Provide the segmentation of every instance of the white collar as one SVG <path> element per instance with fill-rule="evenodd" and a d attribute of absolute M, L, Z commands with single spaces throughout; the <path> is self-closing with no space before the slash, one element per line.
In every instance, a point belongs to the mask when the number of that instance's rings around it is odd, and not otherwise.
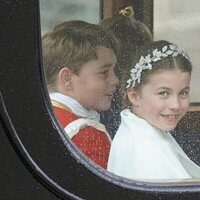
<path fill-rule="evenodd" d="M 74 99 L 70 97 L 57 92 L 54 92 L 49 94 L 50 95 L 50 99 L 53 100 L 57 101 L 63 104 L 71 109 L 74 114 L 80 117 L 90 119 L 97 121 L 100 121 L 100 115 L 97 111 L 93 110 L 89 111 L 82 106 L 79 102 Z"/>
<path fill-rule="evenodd" d="M 125 109 L 120 113 L 121 117 L 121 123 L 125 125 L 125 126 L 130 128 L 130 130 L 138 130 L 138 131 L 133 131 L 129 133 L 132 134 L 137 134 L 137 132 L 139 131 L 141 132 L 141 136 L 142 138 L 144 135 L 143 136 L 142 134 L 145 134 L 145 136 L 156 137 L 170 137 L 170 135 L 169 131 L 164 131 L 158 128 L 153 126 L 145 120 L 137 116 L 128 109 Z"/>

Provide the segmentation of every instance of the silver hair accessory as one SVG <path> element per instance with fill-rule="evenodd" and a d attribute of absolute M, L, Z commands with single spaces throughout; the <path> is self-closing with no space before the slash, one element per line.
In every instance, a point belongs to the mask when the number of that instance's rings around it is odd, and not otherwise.
<path fill-rule="evenodd" d="M 141 56 L 139 62 L 132 68 L 130 72 L 131 77 L 132 78 L 128 79 L 126 88 L 133 87 L 135 87 L 136 83 L 140 83 L 141 75 L 142 71 L 147 69 L 151 70 L 152 68 L 152 62 L 156 62 L 162 59 L 162 57 L 166 57 L 172 55 L 172 57 L 174 57 L 180 55 L 184 56 L 184 57 L 190 61 L 190 59 L 187 54 L 185 50 L 182 48 L 177 47 L 175 44 L 171 44 L 167 46 L 164 46 L 161 51 L 156 50 L 158 49 L 153 50 L 152 55 L 150 54 L 144 57 L 145 56 Z"/>

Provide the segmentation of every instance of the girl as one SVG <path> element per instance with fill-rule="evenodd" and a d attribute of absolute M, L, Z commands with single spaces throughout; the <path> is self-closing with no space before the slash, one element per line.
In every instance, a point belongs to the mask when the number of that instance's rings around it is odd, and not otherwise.
<path fill-rule="evenodd" d="M 189 95 L 192 66 L 189 58 L 185 51 L 166 41 L 158 41 L 151 43 L 140 50 L 138 50 L 133 67 L 128 75 L 126 89 L 127 98 L 130 105 L 129 109 L 126 109 L 121 112 L 121 123 L 112 144 L 108 164 L 108 171 L 127 178 L 151 181 L 169 179 L 179 179 L 200 178 L 200 167 L 190 160 L 170 134 L 169 131 L 173 130 L 189 108 Z"/>

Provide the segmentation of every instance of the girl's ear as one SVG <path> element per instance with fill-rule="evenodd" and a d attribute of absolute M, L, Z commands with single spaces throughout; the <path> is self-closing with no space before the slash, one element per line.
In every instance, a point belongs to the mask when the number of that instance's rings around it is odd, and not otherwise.
<path fill-rule="evenodd" d="M 137 91 L 133 88 L 128 88 L 127 91 L 128 98 L 131 103 L 134 107 L 139 105 L 139 92 Z"/>
<path fill-rule="evenodd" d="M 64 87 L 66 88 L 64 89 L 71 89 L 72 87 L 71 79 L 73 72 L 67 67 L 65 67 L 61 69 L 58 74 L 58 80 L 59 84 L 63 86 Z"/>

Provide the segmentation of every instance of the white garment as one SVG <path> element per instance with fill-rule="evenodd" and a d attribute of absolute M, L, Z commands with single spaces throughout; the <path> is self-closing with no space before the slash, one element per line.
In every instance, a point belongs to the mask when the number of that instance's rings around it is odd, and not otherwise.
<path fill-rule="evenodd" d="M 146 121 L 138 117 L 132 113 L 127 108 L 121 112 L 121 123 L 112 143 L 111 148 L 108 164 L 108 171 L 120 176 L 131 179 L 148 180 L 178 179 L 196 178 L 200 178 L 200 167 L 190 160 L 180 147 L 173 137 L 167 132 L 154 127 Z"/>
<path fill-rule="evenodd" d="M 74 114 L 80 117 L 90 119 L 97 121 L 100 121 L 100 115 L 97 111 L 93 110 L 89 111 L 82 106 L 79 102 L 72 98 L 57 92 L 54 92 L 49 94 L 51 100 L 53 100 L 59 102 L 68 107 L 69 107 Z"/>

